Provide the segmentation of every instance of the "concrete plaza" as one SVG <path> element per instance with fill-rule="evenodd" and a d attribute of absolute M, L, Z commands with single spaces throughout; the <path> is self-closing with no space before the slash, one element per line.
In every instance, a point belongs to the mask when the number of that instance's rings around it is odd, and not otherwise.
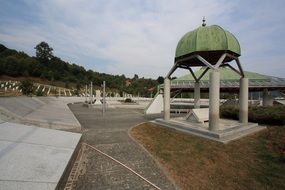
<path fill-rule="evenodd" d="M 81 134 L 61 131 L 19 124 L 4 122 L 0 123 L 0 189 L 11 190 L 19 190 L 17 189 L 26 190 L 36 190 L 40 189 L 47 190 L 51 190 L 56 188 L 70 160 L 81 137 Z"/>

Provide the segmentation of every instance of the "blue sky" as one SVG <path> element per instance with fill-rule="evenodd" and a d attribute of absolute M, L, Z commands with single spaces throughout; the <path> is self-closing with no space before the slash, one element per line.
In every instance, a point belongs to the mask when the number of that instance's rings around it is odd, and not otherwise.
<path fill-rule="evenodd" d="M 30 55 L 35 55 L 34 47 L 41 41 L 46 41 L 54 50 L 54 54 L 66 61 L 81 65 L 88 69 L 113 74 L 124 74 L 130 77 L 137 73 L 140 77 L 152 77 L 165 76 L 173 64 L 176 45 L 180 38 L 187 32 L 196 28 L 201 25 L 202 16 L 206 16 L 208 26 L 216 24 L 231 32 L 236 36 L 240 43 L 242 51 L 241 61 L 244 69 L 268 75 L 277 76 L 285 78 L 285 40 L 284 36 L 285 26 L 285 2 L 281 0 L 253 0 L 249 1 L 209 0 L 200 1 L 182 0 L 98 0 L 94 1 L 86 0 L 1 0 L 0 19 L 0 42 L 10 48 L 26 52 Z M 178 76 L 186 72 L 179 71 L 174 74 Z"/>

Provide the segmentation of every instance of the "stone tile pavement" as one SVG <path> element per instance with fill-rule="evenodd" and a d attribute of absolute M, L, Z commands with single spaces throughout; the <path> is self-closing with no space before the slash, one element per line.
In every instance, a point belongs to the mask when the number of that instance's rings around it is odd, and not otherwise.
<path fill-rule="evenodd" d="M 142 110 L 137 109 L 111 108 L 106 111 L 106 115 L 103 117 L 100 109 L 83 107 L 81 104 L 74 104 L 69 106 L 70 108 L 78 119 L 84 131 L 82 138 L 83 142 L 87 143 L 97 148 L 103 152 L 111 156 L 131 168 L 150 181 L 162 189 L 176 189 L 176 188 L 166 175 L 145 150 L 144 150 L 128 136 L 128 132 L 129 128 L 147 120 L 143 117 Z M 123 167 L 99 153 L 90 149 L 88 149 L 83 152 L 87 160 L 84 161 L 85 165 L 84 171 L 75 183 L 75 189 L 130 189 L 134 190 L 139 189 L 154 189 L 153 187 Z"/>

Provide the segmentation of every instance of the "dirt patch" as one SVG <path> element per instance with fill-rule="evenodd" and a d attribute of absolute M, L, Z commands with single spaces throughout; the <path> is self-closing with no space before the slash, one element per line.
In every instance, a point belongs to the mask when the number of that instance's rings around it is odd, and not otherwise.
<path fill-rule="evenodd" d="M 132 129 L 130 133 L 140 143 L 165 167 L 175 180 L 178 185 L 183 189 L 285 189 L 285 157 L 284 152 L 285 126 L 281 127 L 269 127 L 268 130 L 232 142 L 226 145 L 190 135 L 181 133 L 171 129 L 161 127 L 151 123 L 147 123 Z"/>

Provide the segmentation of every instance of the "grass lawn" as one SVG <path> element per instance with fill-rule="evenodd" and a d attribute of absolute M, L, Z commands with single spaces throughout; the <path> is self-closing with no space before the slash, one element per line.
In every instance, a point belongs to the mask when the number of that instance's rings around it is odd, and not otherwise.
<path fill-rule="evenodd" d="M 178 132 L 172 129 L 164 128 L 151 123 L 146 123 L 132 129 L 130 134 L 154 156 L 169 173 L 176 182 L 178 186 L 184 189 L 285 189 L 285 126 L 271 126 L 266 130 L 259 133 L 232 142 L 225 145 L 220 143 L 208 140 L 198 137 Z"/>

